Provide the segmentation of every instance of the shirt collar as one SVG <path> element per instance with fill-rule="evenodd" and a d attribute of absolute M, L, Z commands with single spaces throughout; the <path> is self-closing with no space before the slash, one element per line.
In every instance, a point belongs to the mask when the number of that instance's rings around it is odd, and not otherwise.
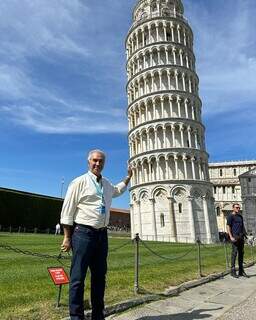
<path fill-rule="evenodd" d="M 98 183 L 102 180 L 102 176 L 99 177 L 94 174 L 89 170 L 88 173 L 93 180 Z"/>

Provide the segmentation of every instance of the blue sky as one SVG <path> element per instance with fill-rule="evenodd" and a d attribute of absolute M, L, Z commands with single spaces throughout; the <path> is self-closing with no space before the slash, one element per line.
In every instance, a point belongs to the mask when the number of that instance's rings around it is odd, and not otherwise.
<path fill-rule="evenodd" d="M 126 174 L 126 162 L 128 157 L 126 112 L 127 102 L 125 90 L 126 81 L 124 40 L 131 23 L 131 13 L 136 0 L 71 0 L 8 0 L 0 2 L 1 19 L 0 24 L 0 147 L 0 186 L 56 196 L 60 196 L 62 176 L 65 181 L 64 190 L 73 178 L 83 173 L 86 169 L 85 155 L 89 149 L 100 148 L 106 151 L 108 158 L 104 174 L 116 183 Z M 194 47 L 197 60 L 197 70 L 200 80 L 200 96 L 203 102 L 203 117 L 206 128 L 207 149 L 210 155 L 210 161 L 255 159 L 256 136 L 255 131 L 256 107 L 256 0 L 183 0 L 186 15 L 193 29 L 195 40 Z M 128 194 L 114 201 L 113 206 L 127 208 L 129 201 Z"/>

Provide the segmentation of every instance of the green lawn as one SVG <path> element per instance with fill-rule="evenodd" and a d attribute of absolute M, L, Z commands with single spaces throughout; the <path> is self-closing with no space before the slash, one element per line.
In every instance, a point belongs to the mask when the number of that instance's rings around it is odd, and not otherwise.
<path fill-rule="evenodd" d="M 64 286 L 62 293 L 61 308 L 56 310 L 54 306 L 57 294 L 57 289 L 53 284 L 48 274 L 47 267 L 61 265 L 55 260 L 23 255 L 0 248 L 0 320 L 8 319 L 13 320 L 24 319 L 39 320 L 58 320 L 68 315 L 67 298 L 68 286 Z M 141 288 L 148 292 L 160 292 L 167 288 L 198 277 L 197 262 L 197 253 L 195 245 L 147 242 L 148 246 L 158 254 L 175 260 L 166 260 L 155 256 L 140 243 L 140 272 L 139 283 Z M 133 297 L 134 277 L 134 246 L 127 238 L 111 237 L 109 245 L 110 249 L 109 257 L 106 296 L 106 304 L 112 304 Z M 62 236 L 30 234 L 18 234 L 0 233 L 0 244 L 7 244 L 25 250 L 54 255 L 58 254 Z M 204 275 L 225 270 L 226 266 L 224 248 L 220 245 L 202 246 L 202 271 Z M 246 259 L 248 262 L 251 258 L 250 250 L 246 248 Z M 180 257 L 191 250 L 191 253 L 176 261 L 175 257 Z M 66 270 L 69 271 L 69 262 L 65 259 Z M 128 242 L 130 243 L 118 250 L 114 250 Z M 85 297 L 88 301 L 88 287 Z"/>

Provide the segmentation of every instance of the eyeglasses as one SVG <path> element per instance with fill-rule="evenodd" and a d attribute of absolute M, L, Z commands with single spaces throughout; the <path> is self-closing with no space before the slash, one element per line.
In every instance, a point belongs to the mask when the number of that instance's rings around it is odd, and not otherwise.
<path fill-rule="evenodd" d="M 233 207 L 236 209 L 240 209 L 240 207 Z"/>

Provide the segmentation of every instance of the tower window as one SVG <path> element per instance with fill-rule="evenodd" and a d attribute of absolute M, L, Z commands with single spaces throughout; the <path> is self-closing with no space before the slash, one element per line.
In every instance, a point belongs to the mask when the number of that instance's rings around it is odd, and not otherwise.
<path fill-rule="evenodd" d="M 226 189 L 224 185 L 222 188 L 223 192 L 224 195 L 226 193 Z"/>
<path fill-rule="evenodd" d="M 233 195 L 235 192 L 235 188 L 236 187 L 232 186 L 232 191 Z"/>
<path fill-rule="evenodd" d="M 152 10 L 153 12 L 157 11 L 157 6 L 156 2 L 153 2 L 152 5 Z"/>
<path fill-rule="evenodd" d="M 233 171 L 234 176 L 238 175 L 237 174 L 237 172 L 235 168 Z"/>
<path fill-rule="evenodd" d="M 183 207 L 182 209 L 182 203 L 179 203 L 178 205 L 179 213 L 183 213 L 182 212 Z"/>
<path fill-rule="evenodd" d="M 223 175 L 223 171 L 224 170 L 220 169 L 220 173 L 219 171 L 221 178 Z"/>
<path fill-rule="evenodd" d="M 160 216 L 160 221 L 161 227 L 164 227 L 165 225 L 165 221 L 163 212 Z"/>
<path fill-rule="evenodd" d="M 217 206 L 216 211 L 217 216 L 220 216 L 220 208 L 218 207 Z"/>
<path fill-rule="evenodd" d="M 217 188 L 218 187 L 214 186 L 214 194 L 218 193 L 217 192 Z"/>

